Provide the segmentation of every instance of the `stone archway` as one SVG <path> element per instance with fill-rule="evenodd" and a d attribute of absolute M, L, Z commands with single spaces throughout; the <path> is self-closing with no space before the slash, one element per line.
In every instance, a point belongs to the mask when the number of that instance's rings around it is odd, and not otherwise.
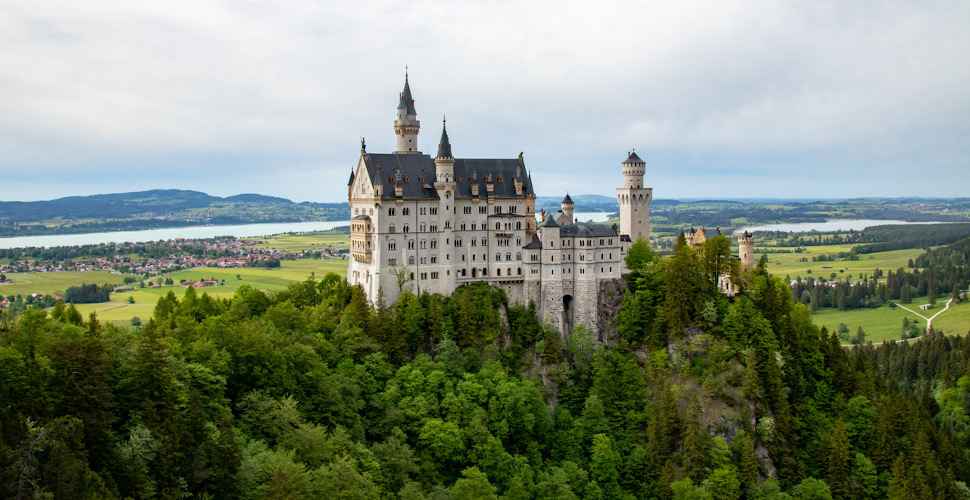
<path fill-rule="evenodd" d="M 574 324 L 574 298 L 570 295 L 564 295 L 562 299 L 563 304 L 562 313 L 563 314 L 562 321 L 563 330 L 562 333 L 564 337 L 568 336 L 570 334 Z"/>

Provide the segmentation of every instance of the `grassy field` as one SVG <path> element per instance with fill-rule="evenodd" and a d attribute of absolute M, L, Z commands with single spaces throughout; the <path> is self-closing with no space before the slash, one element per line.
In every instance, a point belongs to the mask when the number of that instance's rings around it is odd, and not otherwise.
<path fill-rule="evenodd" d="M 126 275 L 118 274 L 107 271 L 87 271 L 83 272 L 60 272 L 38 273 L 7 273 L 8 278 L 14 280 L 14 283 L 0 285 L 0 295 L 6 296 L 27 295 L 34 293 L 49 294 L 57 292 L 64 292 L 67 288 L 84 284 L 93 284 L 102 285 L 107 283 L 121 286 Z"/>
<path fill-rule="evenodd" d="M 860 325 L 867 334 L 867 339 L 875 343 L 891 340 L 899 340 L 904 316 L 911 321 L 918 320 L 920 324 L 925 326 L 926 321 L 910 312 L 898 307 L 894 308 L 885 305 L 879 308 L 843 311 L 833 308 L 822 308 L 813 315 L 813 322 L 819 326 L 825 326 L 831 331 L 837 329 L 840 323 L 845 323 L 849 329 L 850 335 L 854 335 Z M 949 309 L 935 318 L 933 324 L 935 330 L 942 330 L 949 334 L 966 335 L 970 327 L 970 302 L 953 303 Z M 928 318 L 941 310 L 945 302 L 938 302 L 936 309 L 921 313 Z M 924 302 L 917 299 L 910 305 L 906 305 L 911 309 L 918 310 L 918 306 Z"/>
<path fill-rule="evenodd" d="M 923 249 L 912 249 L 891 251 L 860 255 L 860 259 L 855 261 L 837 261 L 811 262 L 812 256 L 850 251 L 853 245 L 848 244 L 840 245 L 826 245 L 806 247 L 806 251 L 801 253 L 767 253 L 768 271 L 777 276 L 790 276 L 792 279 L 814 277 L 828 280 L 833 272 L 838 274 L 839 279 L 845 279 L 850 273 L 855 279 L 864 274 L 871 276 L 875 267 L 885 271 L 907 266 L 909 259 L 914 259 L 923 253 Z M 761 255 L 756 245 L 755 260 L 760 259 Z M 805 258 L 809 262 L 800 262 Z"/>
<path fill-rule="evenodd" d="M 261 290 L 272 292 L 284 289 L 291 283 L 303 281 L 312 276 L 320 279 L 330 271 L 342 277 L 346 276 L 347 260 L 304 260 L 283 261 L 278 269 L 248 268 L 222 269 L 218 268 L 197 268 L 167 275 L 176 283 L 155 289 L 147 288 L 134 288 L 131 292 L 113 293 L 111 302 L 77 305 L 86 318 L 92 311 L 96 311 L 100 321 L 129 326 L 131 318 L 136 316 L 144 320 L 150 317 L 158 298 L 173 290 L 180 298 L 186 289 L 178 284 L 181 279 L 198 281 L 213 278 L 226 284 L 198 290 L 220 299 L 231 297 L 240 286 L 247 284 Z M 123 276 L 106 272 L 60 272 L 56 273 L 16 273 L 8 276 L 15 280 L 14 284 L 0 286 L 0 293 L 6 296 L 19 294 L 63 292 L 67 287 L 84 283 L 122 283 Z M 134 305 L 127 302 L 130 295 L 134 300 Z"/>
<path fill-rule="evenodd" d="M 321 232 L 289 234 L 278 235 L 266 238 L 266 243 L 258 245 L 254 245 L 255 248 L 273 248 L 288 251 L 296 251 L 319 250 L 331 247 L 344 248 L 349 248 L 350 242 L 349 233 L 345 232 L 327 231 Z"/>

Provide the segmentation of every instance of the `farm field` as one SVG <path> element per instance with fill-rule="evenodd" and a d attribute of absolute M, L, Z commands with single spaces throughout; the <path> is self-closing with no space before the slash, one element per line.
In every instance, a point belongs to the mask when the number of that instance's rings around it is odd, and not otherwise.
<path fill-rule="evenodd" d="M 813 256 L 843 252 L 849 252 L 854 244 L 841 244 L 839 245 L 826 245 L 805 247 L 806 251 L 799 253 L 767 253 L 768 271 L 774 275 L 783 277 L 787 275 L 792 279 L 814 277 L 828 280 L 833 272 L 839 275 L 839 279 L 843 279 L 849 274 L 856 278 L 863 274 L 871 276 L 875 267 L 885 271 L 907 266 L 909 259 L 914 259 L 923 253 L 924 249 L 912 249 L 898 250 L 859 255 L 859 260 L 851 261 L 847 260 L 835 261 L 811 262 Z M 760 259 L 763 254 L 756 245 L 755 260 Z M 787 248 L 793 251 L 793 247 L 777 247 L 782 249 Z M 804 258 L 809 262 L 800 262 Z"/>
<path fill-rule="evenodd" d="M 8 278 L 14 280 L 14 283 L 0 285 L 0 295 L 6 296 L 27 295 L 34 293 L 48 294 L 56 292 L 62 292 L 72 286 L 79 286 L 83 284 L 93 284 L 102 285 L 107 283 L 120 286 L 127 275 L 115 273 L 110 271 L 85 271 L 83 272 L 57 272 L 35 273 L 7 273 Z"/>
<path fill-rule="evenodd" d="M 323 231 L 321 232 L 277 235 L 265 238 L 266 243 L 252 246 L 254 248 L 273 248 L 288 251 L 320 250 L 332 247 L 343 248 L 349 248 L 350 242 L 349 232 L 343 231 Z"/>
<path fill-rule="evenodd" d="M 898 307 L 894 309 L 887 305 L 873 309 L 867 308 L 843 311 L 833 308 L 824 308 L 813 314 L 813 321 L 818 327 L 825 326 L 830 331 L 837 330 L 840 323 L 845 323 L 849 330 L 850 335 L 854 335 L 860 325 L 867 334 L 866 339 L 876 343 L 892 340 L 899 340 L 904 317 L 911 321 L 918 320 L 920 324 L 925 326 L 925 320 L 908 311 Z M 943 331 L 949 334 L 966 335 L 970 327 L 970 302 L 965 301 L 961 303 L 955 303 L 945 312 L 936 317 L 933 321 L 934 329 Z M 936 308 L 922 314 L 929 317 L 938 312 L 944 307 L 945 301 L 938 301 Z M 908 307 L 915 310 L 925 302 L 916 298 Z"/>

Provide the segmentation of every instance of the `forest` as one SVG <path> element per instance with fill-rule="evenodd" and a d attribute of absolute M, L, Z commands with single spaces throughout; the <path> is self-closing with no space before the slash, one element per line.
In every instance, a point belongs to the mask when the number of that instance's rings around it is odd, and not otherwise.
<path fill-rule="evenodd" d="M 843 310 L 867 307 L 879 307 L 892 299 L 908 305 L 917 297 L 925 297 L 927 303 L 934 304 L 939 300 L 944 302 L 949 299 L 959 300 L 961 290 L 966 290 L 970 284 L 970 237 L 964 237 L 955 243 L 926 251 L 908 264 L 909 269 L 902 268 L 885 272 L 876 268 L 871 276 L 860 277 L 859 281 L 840 280 L 830 284 L 823 279 L 797 279 L 791 286 L 794 299 L 810 307 L 814 311 L 822 307 L 835 307 Z"/>
<path fill-rule="evenodd" d="M 970 498 L 970 416 L 970 346 L 965 338 L 933 332 L 919 341 L 842 348 L 836 334 L 813 326 L 809 308 L 793 300 L 788 283 L 767 273 L 764 263 L 743 272 L 729 260 L 730 242 L 718 236 L 696 252 L 680 238 L 672 255 L 659 260 L 642 240 L 630 248 L 622 309 L 609 342 L 598 343 L 584 326 L 562 333 L 538 318 L 534 305 L 510 302 L 503 292 L 481 283 L 462 287 L 449 297 L 404 292 L 396 305 L 368 304 L 362 291 L 333 274 L 295 284 L 272 295 L 243 285 L 231 299 L 216 299 L 189 287 L 181 297 L 168 293 L 142 328 L 120 328 L 81 316 L 72 305 L 0 315 L 0 492 L 11 498 L 399 498 L 403 499 L 552 498 L 767 499 Z M 726 272 L 735 277 L 740 292 L 731 299 L 717 292 L 718 277 Z"/>

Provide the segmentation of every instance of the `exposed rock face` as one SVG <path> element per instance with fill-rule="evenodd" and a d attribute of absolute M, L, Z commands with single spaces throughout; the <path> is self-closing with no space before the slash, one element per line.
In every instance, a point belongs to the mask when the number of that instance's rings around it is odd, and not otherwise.
<path fill-rule="evenodd" d="M 618 333 L 618 329 L 615 325 L 617 318 L 622 306 L 624 292 L 628 289 L 625 279 L 613 279 L 600 281 L 597 297 L 598 303 L 598 316 L 597 320 L 598 330 L 597 340 L 604 342 L 612 336 L 615 337 Z"/>

